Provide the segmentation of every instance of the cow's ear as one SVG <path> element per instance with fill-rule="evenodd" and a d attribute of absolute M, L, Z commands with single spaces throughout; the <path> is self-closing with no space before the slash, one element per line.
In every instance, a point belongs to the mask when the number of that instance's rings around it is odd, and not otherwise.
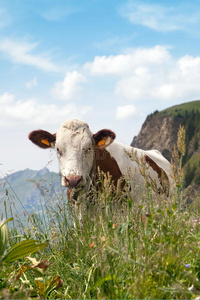
<path fill-rule="evenodd" d="M 112 143 L 116 136 L 114 132 L 108 129 L 104 129 L 97 132 L 97 133 L 93 135 L 93 136 L 95 143 L 96 147 L 101 148 L 105 148 L 110 144 Z"/>
<path fill-rule="evenodd" d="M 54 144 L 56 140 L 56 134 L 52 134 L 46 131 L 42 130 L 36 130 L 31 132 L 28 137 L 32 142 L 41 148 L 45 149 L 50 148 L 54 148 Z"/>

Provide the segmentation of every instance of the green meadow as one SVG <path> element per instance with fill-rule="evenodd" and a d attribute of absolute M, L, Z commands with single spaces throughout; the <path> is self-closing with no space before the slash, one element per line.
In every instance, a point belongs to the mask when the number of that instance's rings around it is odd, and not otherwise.
<path fill-rule="evenodd" d="M 26 223 L 20 222 L 20 217 L 13 212 L 11 218 L 1 223 L 0 234 L 0 299 L 196 299 L 200 294 L 200 199 L 198 194 L 186 192 L 184 188 L 184 179 L 182 167 L 182 161 L 185 153 L 184 142 L 184 132 L 182 128 L 179 132 L 177 146 L 174 151 L 172 166 L 175 185 L 169 196 L 157 193 L 144 174 L 144 186 L 135 186 L 134 191 L 130 191 L 128 183 L 124 191 L 113 189 L 110 177 L 99 173 L 99 181 L 103 187 L 98 192 L 93 190 L 93 197 L 80 195 L 79 204 L 72 208 L 68 204 L 60 195 L 58 199 L 49 199 L 48 205 L 44 204 L 42 212 L 25 215 Z M 8 214 L 9 207 L 5 206 L 1 219 Z"/>

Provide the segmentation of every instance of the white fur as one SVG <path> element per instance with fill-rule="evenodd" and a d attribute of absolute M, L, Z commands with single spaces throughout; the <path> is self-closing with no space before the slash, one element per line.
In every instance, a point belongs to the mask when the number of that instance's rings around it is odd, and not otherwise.
<path fill-rule="evenodd" d="M 84 122 L 74 119 L 76 120 L 67 121 L 62 124 L 58 131 L 56 135 L 56 141 L 55 148 L 58 149 L 58 156 L 61 174 L 63 178 L 62 185 L 65 186 L 64 176 L 73 175 L 82 176 L 82 185 L 86 185 L 87 177 L 90 173 L 92 168 L 94 158 L 93 143 L 93 135 L 89 129 L 89 126 Z"/>
<path fill-rule="evenodd" d="M 134 180 L 130 181 L 132 188 L 136 180 L 139 183 L 143 183 L 143 177 L 142 177 L 138 167 L 138 163 L 133 159 L 137 157 L 139 161 L 139 164 L 141 164 L 141 159 L 146 155 L 152 159 L 167 175 L 169 179 L 170 184 L 172 184 L 171 170 L 171 166 L 168 160 L 163 157 L 161 153 L 157 150 L 149 150 L 147 151 L 143 150 L 119 143 L 115 141 L 109 145 L 106 149 L 110 154 L 117 162 L 121 172 L 128 180 L 134 173 Z M 151 179 L 156 180 L 157 186 L 161 187 L 157 172 L 156 172 L 151 168 L 147 168 L 147 174 Z M 133 158 L 131 160 L 130 156 Z"/>

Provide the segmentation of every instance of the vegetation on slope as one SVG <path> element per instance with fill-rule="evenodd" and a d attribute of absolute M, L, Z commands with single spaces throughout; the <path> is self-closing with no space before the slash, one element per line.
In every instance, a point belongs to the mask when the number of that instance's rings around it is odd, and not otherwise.
<path fill-rule="evenodd" d="M 184 116 L 186 111 L 189 112 L 193 111 L 192 110 L 196 111 L 200 111 L 200 100 L 195 100 L 197 101 L 193 101 L 185 103 L 178 105 L 173 106 L 162 111 L 161 112 L 162 114 L 166 114 L 176 116 L 180 115 Z"/>

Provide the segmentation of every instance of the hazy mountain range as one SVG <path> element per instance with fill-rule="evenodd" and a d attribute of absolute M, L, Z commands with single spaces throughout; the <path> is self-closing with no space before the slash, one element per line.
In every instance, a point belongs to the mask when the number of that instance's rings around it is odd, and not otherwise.
<path fill-rule="evenodd" d="M 50 171 L 46 168 L 41 169 L 43 170 L 36 171 L 28 169 L 21 171 L 16 172 L 5 177 L 0 180 L 0 219 L 1 217 L 2 213 L 5 219 L 7 213 L 10 218 L 11 212 L 12 209 L 14 215 L 16 213 L 28 212 L 26 213 L 35 212 L 40 211 L 41 206 L 54 198 L 62 196 L 66 197 L 66 190 L 62 189 L 60 182 L 60 178 L 59 174 Z"/>

